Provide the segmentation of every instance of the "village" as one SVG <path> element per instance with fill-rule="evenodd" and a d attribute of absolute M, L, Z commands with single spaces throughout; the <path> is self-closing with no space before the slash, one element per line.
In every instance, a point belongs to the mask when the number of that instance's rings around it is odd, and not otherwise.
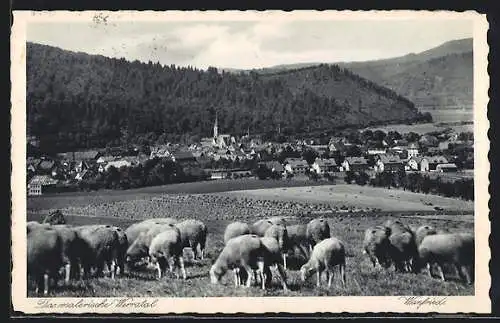
<path fill-rule="evenodd" d="M 238 138 L 232 135 L 219 133 L 217 118 L 214 124 L 212 137 L 202 138 L 200 142 L 189 145 L 183 145 L 176 143 L 146 147 L 118 148 L 69 152 L 57 154 L 57 158 L 45 156 L 27 156 L 28 195 L 39 195 L 54 191 L 53 187 L 58 186 L 60 191 L 64 191 L 65 185 L 73 184 L 77 185 L 107 172 L 112 168 L 117 170 L 143 165 L 153 159 L 169 160 L 181 167 L 205 175 L 196 178 L 207 180 L 247 178 L 255 178 L 331 180 L 335 178 L 344 178 L 347 172 L 366 173 L 371 179 L 378 173 L 414 172 L 430 174 L 435 173 L 444 173 L 456 178 L 472 178 L 474 165 L 472 133 L 458 133 L 449 128 L 439 133 L 430 133 L 421 135 L 411 132 L 402 134 L 392 131 L 388 133 L 378 130 L 352 131 L 344 136 L 329 137 L 328 141 L 316 139 L 299 140 L 282 142 L 264 141 L 258 136 L 245 135 Z M 36 148 L 36 139 L 28 143 Z"/>

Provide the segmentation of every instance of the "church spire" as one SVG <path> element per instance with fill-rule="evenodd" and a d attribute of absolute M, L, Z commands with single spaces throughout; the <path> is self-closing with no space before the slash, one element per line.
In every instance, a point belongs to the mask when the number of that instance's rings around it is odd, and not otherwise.
<path fill-rule="evenodd" d="M 217 112 L 216 110 L 215 124 L 214 122 L 213 134 L 214 138 L 217 138 L 218 136 L 218 123 Z"/>

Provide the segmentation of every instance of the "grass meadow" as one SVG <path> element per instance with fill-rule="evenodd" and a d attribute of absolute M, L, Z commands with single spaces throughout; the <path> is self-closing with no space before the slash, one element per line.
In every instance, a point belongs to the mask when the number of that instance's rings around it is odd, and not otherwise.
<path fill-rule="evenodd" d="M 368 227 L 379 224 L 389 218 L 400 218 L 403 222 L 415 227 L 425 223 L 454 232 L 474 231 L 473 205 L 459 200 L 393 190 L 363 187 L 355 185 L 330 185 L 325 186 L 290 187 L 226 192 L 217 192 L 194 194 L 173 194 L 156 194 L 152 197 L 147 194 L 107 194 L 91 196 L 84 204 L 86 194 L 76 203 L 70 203 L 68 196 L 37 197 L 35 203 L 28 197 L 28 221 L 37 220 L 55 208 L 61 209 L 65 215 L 68 223 L 77 225 L 101 223 L 111 224 L 126 228 L 131 224 L 144 218 L 168 216 L 181 219 L 196 218 L 205 222 L 209 231 L 205 260 L 193 262 L 189 249 L 185 249 L 187 280 L 176 279 L 172 274 L 157 281 L 153 271 L 146 268 L 137 269 L 113 280 L 109 278 L 95 278 L 84 281 L 71 281 L 67 287 L 61 281 L 48 296 L 53 297 L 204 297 L 239 296 L 385 296 L 408 295 L 474 295 L 474 286 L 461 283 L 454 271 L 446 272 L 449 281 L 443 282 L 437 278 L 431 278 L 424 274 L 397 273 L 392 270 L 374 269 L 362 250 L 363 231 Z M 273 274 L 272 288 L 264 291 L 255 286 L 250 288 L 234 288 L 231 274 L 227 273 L 220 285 L 211 285 L 208 273 L 210 266 L 223 248 L 223 233 L 226 225 L 235 220 L 251 223 L 265 216 L 287 215 L 287 224 L 306 223 L 320 213 L 328 219 L 332 234 L 345 242 L 348 256 L 346 265 L 347 285 L 342 288 L 338 274 L 334 279 L 333 288 L 316 288 L 314 276 L 304 283 L 300 281 L 298 269 L 306 260 L 297 256 L 290 256 L 288 264 L 288 280 L 291 290 L 285 293 L 282 289 L 278 276 Z M 364 206 L 381 209 L 377 212 L 337 212 L 334 208 L 341 204 Z M 429 202 L 442 206 L 450 212 L 446 214 L 435 214 L 427 208 Z M 28 296 L 35 296 L 33 283 L 29 281 Z M 316 196 L 312 199 L 308 194 Z"/>

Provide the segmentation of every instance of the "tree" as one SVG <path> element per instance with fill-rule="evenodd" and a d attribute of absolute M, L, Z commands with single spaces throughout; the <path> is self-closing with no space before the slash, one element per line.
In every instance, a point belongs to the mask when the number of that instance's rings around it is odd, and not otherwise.
<path fill-rule="evenodd" d="M 314 163 L 314 162 L 318 156 L 318 153 L 315 151 L 311 149 L 306 149 L 302 154 L 302 158 L 310 165 Z"/>

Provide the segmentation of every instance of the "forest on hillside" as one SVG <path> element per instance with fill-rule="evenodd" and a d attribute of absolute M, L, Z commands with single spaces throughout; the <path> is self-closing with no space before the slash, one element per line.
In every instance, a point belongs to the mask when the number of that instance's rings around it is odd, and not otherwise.
<path fill-rule="evenodd" d="M 253 72 L 239 74 L 220 72 L 215 68 L 209 68 L 205 71 L 190 67 L 167 66 L 151 62 L 147 63 L 72 52 L 49 46 L 31 43 L 27 43 L 27 95 L 28 135 L 35 136 L 40 140 L 40 149 L 47 152 L 64 151 L 83 148 L 113 146 L 133 143 L 140 144 L 163 143 L 169 141 L 195 141 L 210 135 L 217 111 L 220 131 L 238 136 L 250 132 L 251 134 L 273 132 L 279 127 L 285 132 L 296 133 L 350 126 L 363 126 L 397 121 L 410 122 L 428 119 L 429 115 L 422 115 L 414 108 L 413 103 L 391 91 L 335 65 L 324 65 L 272 75 L 259 75 Z"/>

